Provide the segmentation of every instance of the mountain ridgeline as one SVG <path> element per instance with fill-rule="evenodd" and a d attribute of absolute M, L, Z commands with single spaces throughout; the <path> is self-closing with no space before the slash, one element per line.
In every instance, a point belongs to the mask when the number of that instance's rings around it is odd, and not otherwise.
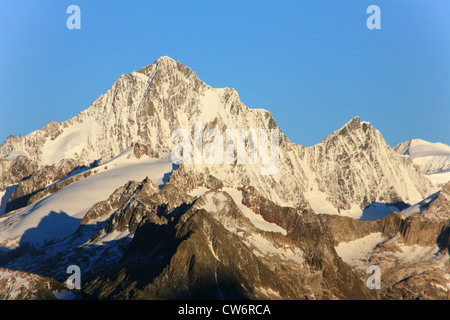
<path fill-rule="evenodd" d="M 88 108 L 69 120 L 59 123 L 53 121 L 43 128 L 22 137 L 10 136 L 0 147 L 0 191 L 2 195 L 0 219 L 0 278 L 2 299 L 71 297 L 94 299 L 445 299 L 449 285 L 450 183 L 437 188 L 410 158 L 391 149 L 378 131 L 369 124 L 355 117 L 317 144 L 306 148 L 289 140 L 281 131 L 269 111 L 249 108 L 242 104 L 236 91 L 230 88 L 213 88 L 201 81 L 191 69 L 168 57 L 162 57 L 149 66 L 122 76 Z M 173 150 L 181 145 L 176 132 L 190 138 L 187 149 L 194 152 L 192 162 L 173 163 Z M 66 270 L 73 263 L 82 271 L 82 288 L 69 295 L 63 284 L 68 278 Z M 371 206 L 399 209 L 371 222 L 356 219 Z M 368 265 L 381 266 L 381 290 L 370 290 L 366 284 Z M 229 130 L 244 135 L 245 155 L 239 156 L 239 140 L 226 140 Z M 261 168 L 276 165 L 272 174 L 261 174 Z M 204 159 L 211 154 L 220 161 L 212 163 Z M 271 163 L 262 161 L 264 153 L 270 154 Z M 28 288 L 16 288 L 29 278 Z M 33 296 L 33 286 L 39 287 L 39 296 Z"/>
<path fill-rule="evenodd" d="M 0 148 L 0 157 L 5 158 L 12 154 L 25 154 L 38 167 L 53 165 L 66 158 L 71 158 L 86 166 L 102 159 L 111 159 L 135 143 L 146 145 L 155 157 L 160 157 L 169 153 L 177 143 L 171 137 L 176 129 L 193 130 L 194 122 L 202 122 L 204 129 L 215 129 L 224 133 L 227 129 L 260 130 L 280 129 L 269 112 L 261 109 L 250 109 L 242 104 L 236 91 L 229 88 L 218 89 L 210 87 L 201 81 L 192 70 L 168 57 L 162 57 L 153 64 L 130 74 L 122 75 L 105 94 L 101 95 L 90 107 L 73 118 L 61 123 L 51 122 L 47 126 L 24 137 L 9 137 Z M 259 170 L 260 166 L 247 163 L 239 165 L 196 164 L 198 171 L 207 171 L 228 185 L 239 186 L 250 183 L 270 199 L 280 204 L 295 206 L 302 205 L 305 201 L 326 204 L 336 213 L 356 208 L 360 209 L 375 201 L 390 203 L 402 201 L 413 204 L 433 193 L 434 189 L 408 158 L 398 156 L 386 143 L 380 133 L 369 124 L 356 117 L 316 145 L 308 148 L 292 143 L 284 134 L 280 133 L 279 154 L 279 168 L 276 174 L 262 177 Z M 16 183 L 32 170 L 17 174 L 10 168 L 12 164 L 3 160 L 1 176 L 7 178 L 9 184 Z M 149 78 L 153 79 L 147 96 Z M 316 206 L 316 210 L 320 211 L 324 208 Z"/>

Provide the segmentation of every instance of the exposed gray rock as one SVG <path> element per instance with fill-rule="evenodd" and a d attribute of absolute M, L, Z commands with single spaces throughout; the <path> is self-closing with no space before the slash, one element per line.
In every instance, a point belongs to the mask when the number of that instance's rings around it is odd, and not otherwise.
<path fill-rule="evenodd" d="M 35 195 L 51 185 L 51 184 L 63 179 L 81 165 L 78 162 L 72 159 L 64 159 L 56 164 L 39 169 L 35 171 L 28 177 L 19 181 L 18 186 L 12 194 L 8 201 L 8 204 L 5 211 L 8 212 L 28 205 L 39 199 L 39 197 Z"/>
<path fill-rule="evenodd" d="M 67 297 L 76 298 L 76 294 L 71 294 L 63 284 L 53 279 L 26 272 L 6 269 L 4 268 L 0 268 L 0 300 L 56 300 L 64 295 Z"/>
<path fill-rule="evenodd" d="M 12 161 L 0 159 L 0 191 L 4 191 L 8 187 L 19 182 L 19 181 L 28 177 L 38 168 L 38 164 L 34 161 L 25 156 L 19 156 Z"/>

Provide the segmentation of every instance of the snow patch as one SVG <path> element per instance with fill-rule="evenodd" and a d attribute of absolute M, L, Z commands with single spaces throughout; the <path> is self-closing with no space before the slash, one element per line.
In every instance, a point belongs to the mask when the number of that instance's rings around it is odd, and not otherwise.
<path fill-rule="evenodd" d="M 338 244 L 335 248 L 337 253 L 343 260 L 345 262 L 352 265 L 360 261 L 364 261 L 368 259 L 372 253 L 378 243 L 385 241 L 388 238 L 383 236 L 381 232 L 377 233 L 373 233 L 359 239 L 347 242 L 342 242 Z"/>
<path fill-rule="evenodd" d="M 6 160 L 10 161 L 14 161 L 17 157 L 21 156 L 25 156 L 30 158 L 30 156 L 26 151 L 22 150 L 14 150 L 5 157 Z"/>
<path fill-rule="evenodd" d="M 402 250 L 399 252 L 395 252 L 394 255 L 398 258 L 402 260 L 407 261 L 410 263 L 416 263 L 425 261 L 431 259 L 435 257 L 437 252 L 439 252 L 439 247 L 436 245 L 429 247 L 420 246 L 416 244 L 409 246 L 407 246 L 401 243 L 397 246 Z"/>
<path fill-rule="evenodd" d="M 403 155 L 409 156 L 415 164 L 417 164 L 428 179 L 436 186 L 441 187 L 450 180 L 450 146 L 439 142 L 435 143 L 430 142 L 419 139 L 414 139 L 407 141 L 400 144 L 395 147 L 396 152 Z"/>
<path fill-rule="evenodd" d="M 109 242 L 115 241 L 126 238 L 126 237 L 131 238 L 133 237 L 133 233 L 131 233 L 128 229 L 124 231 L 113 231 L 109 233 L 107 233 L 95 240 L 95 245 L 99 245 L 101 246 L 106 244 Z"/>
<path fill-rule="evenodd" d="M 205 196 L 206 202 L 206 203 L 203 207 L 206 211 L 213 212 L 217 212 L 221 211 L 224 207 L 227 200 L 227 198 L 221 193 L 209 193 Z"/>
<path fill-rule="evenodd" d="M 425 177 L 431 181 L 434 185 L 438 187 L 442 187 L 445 184 L 450 181 L 450 170 L 445 170 L 447 171 L 433 173 L 431 174 L 425 174 Z"/>
<path fill-rule="evenodd" d="M 42 165 L 50 165 L 56 163 L 65 158 L 75 158 L 81 154 L 86 145 L 88 145 L 88 139 L 95 125 L 95 118 L 92 116 L 87 118 L 82 122 L 76 122 L 63 130 L 63 131 L 56 139 L 52 140 L 49 137 L 43 147 L 42 158 Z"/>

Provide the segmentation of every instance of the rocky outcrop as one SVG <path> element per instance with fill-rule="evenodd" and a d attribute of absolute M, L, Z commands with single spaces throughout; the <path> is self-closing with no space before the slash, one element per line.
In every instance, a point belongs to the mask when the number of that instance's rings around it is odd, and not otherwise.
<path fill-rule="evenodd" d="M 117 189 L 108 199 L 95 204 L 85 215 L 80 223 L 82 225 L 88 223 L 93 220 L 100 218 L 117 209 L 124 205 L 138 190 L 143 189 L 144 186 L 153 185 L 150 181 L 144 179 L 143 183 L 138 183 L 130 180 L 127 184 L 122 187 Z M 154 186 L 152 187 L 146 187 L 154 190 L 158 189 Z"/>
<path fill-rule="evenodd" d="M 242 202 L 237 204 L 227 191 L 231 188 L 213 189 L 197 197 L 190 196 L 175 184 L 167 183 L 161 191 L 150 182 L 145 180 L 141 182 L 131 181 L 118 189 L 106 200 L 95 205 L 85 216 L 79 230 L 66 243 L 73 243 L 70 250 L 55 250 L 59 244 L 50 245 L 47 254 L 45 247 L 29 256 L 25 252 L 12 266 L 23 265 L 34 266 L 32 271 L 50 276 L 63 266 L 55 266 L 79 256 L 78 262 L 84 271 L 83 289 L 91 298 L 108 299 L 203 299 L 330 299 L 417 298 L 413 291 L 428 290 L 421 298 L 440 297 L 432 288 L 426 289 L 424 275 L 438 290 L 445 273 L 435 266 L 445 262 L 446 254 L 440 253 L 441 260 L 422 259 L 423 264 L 406 261 L 398 254 L 405 243 L 401 231 L 409 222 L 416 223 L 414 216 L 407 217 L 394 213 L 379 221 L 360 221 L 335 215 L 318 215 L 307 209 L 282 207 L 261 196 L 253 187 L 235 189 L 242 195 Z M 365 269 L 346 264 L 337 254 L 335 246 L 345 241 L 356 240 L 375 232 L 380 232 L 393 241 L 380 243 L 370 258 L 370 263 L 382 266 L 383 291 L 369 291 L 365 285 L 366 276 Z M 242 204 L 266 222 L 282 227 L 286 232 L 265 231 L 252 223 L 243 213 Z M 420 239 L 409 236 L 410 241 Z M 95 260 L 95 267 L 89 263 Z"/>
<path fill-rule="evenodd" d="M 199 187 L 204 187 L 210 189 L 221 189 L 225 184 L 214 176 L 200 171 L 195 170 L 182 162 L 175 171 L 174 170 L 169 179 L 169 183 L 178 187 L 187 192 L 191 191 Z"/>
<path fill-rule="evenodd" d="M 376 291 L 379 299 L 447 299 L 450 286 L 450 270 L 449 247 L 450 221 L 447 217 L 450 207 L 446 205 L 448 190 L 443 190 L 433 202 L 421 214 L 415 213 L 409 216 L 394 212 L 382 219 L 375 221 L 361 221 L 334 215 L 319 215 L 324 227 L 333 237 L 335 246 L 354 241 L 360 241 L 360 246 L 364 238 L 378 233 L 382 235 L 382 239 L 364 254 L 360 253 L 360 258 L 357 258 L 361 247 L 355 246 L 348 262 L 361 279 L 367 279 L 366 268 L 370 265 L 380 266 L 381 276 L 381 290 Z M 442 199 L 435 203 L 440 198 Z"/>
<path fill-rule="evenodd" d="M 19 181 L 17 187 L 10 197 L 6 208 L 6 212 L 12 211 L 30 204 L 43 197 L 35 195 L 42 191 L 53 183 L 63 179 L 76 169 L 80 167 L 78 162 L 72 159 L 62 159 L 59 163 L 36 170 L 28 177 Z"/>
<path fill-rule="evenodd" d="M 8 187 L 19 182 L 19 181 L 27 178 L 38 168 L 38 164 L 34 161 L 25 156 L 19 156 L 12 161 L 0 159 L 0 191 L 4 191 Z"/>
<path fill-rule="evenodd" d="M 318 216 L 326 232 L 332 235 L 334 246 L 342 242 L 347 242 L 362 238 L 372 233 L 379 232 L 384 232 L 388 234 L 394 234 L 397 230 L 397 226 L 391 226 L 391 217 L 383 219 L 383 223 L 372 221 L 363 221 L 351 218 L 334 215 L 320 214 Z"/>
<path fill-rule="evenodd" d="M 29 212 L 16 210 L 1 224 L 3 248 L 0 252 L 0 265 L 13 270 L 23 270 L 63 282 L 67 264 L 77 263 L 83 271 L 83 289 L 91 298 L 108 299 L 225 299 L 359 299 L 407 297 L 418 298 L 408 290 L 427 298 L 423 291 L 434 293 L 425 282 L 434 283 L 438 289 L 448 267 L 448 187 L 444 190 L 422 215 L 406 216 L 396 212 L 378 221 L 359 221 L 337 215 L 327 216 L 321 214 L 328 210 L 332 213 L 342 213 L 355 208 L 362 208 L 375 201 L 388 203 L 405 202 L 416 203 L 435 190 L 408 158 L 396 154 L 373 127 L 356 117 L 315 146 L 307 148 L 293 143 L 283 134 L 279 133 L 278 156 L 273 174 L 264 175 L 267 164 L 248 162 L 250 141 L 245 139 L 246 152 L 244 164 L 235 159 L 229 163 L 182 163 L 162 179 L 165 183 L 162 191 L 149 181 L 129 181 L 91 208 L 65 215 L 63 211 L 56 215 L 78 228 L 76 232 L 32 248 L 20 242 L 18 236 L 8 233 L 11 224 L 20 224 L 24 215 L 31 220 Z M 176 129 L 194 134 L 193 122 L 201 123 L 202 137 L 205 129 L 215 129 L 223 134 L 229 129 L 278 131 L 278 126 L 269 111 L 244 107 L 235 89 L 214 89 L 201 82 L 193 71 L 168 57 L 162 57 L 155 64 L 121 77 L 85 111 L 62 123 L 53 123 L 25 137 L 10 137 L 0 148 L 0 165 L 3 189 L 17 183 L 18 187 L 10 203 L 28 197 L 20 206 L 32 203 L 77 181 L 98 173 L 96 167 L 70 174 L 70 168 L 76 165 L 104 162 L 118 155 L 132 157 L 133 166 L 144 157 L 167 157 L 177 142 L 172 135 Z M 336 246 L 361 239 L 378 232 L 380 240 L 366 256 L 347 261 L 337 254 Z M 378 294 L 366 288 L 366 267 L 369 262 L 382 266 L 383 291 Z M 118 156 L 116 163 L 121 174 L 127 175 L 127 159 Z M 429 245 L 432 251 L 411 258 L 410 253 Z M 44 213 L 38 228 L 53 228 Z M 200 154 L 213 142 L 204 140 Z"/>
<path fill-rule="evenodd" d="M 416 213 L 407 218 L 403 220 L 400 226 L 399 231 L 402 237 L 405 244 L 410 245 L 416 244 L 420 246 L 431 246 L 436 244 L 441 232 L 444 232 L 445 228 L 450 220 L 446 221 L 437 221 L 429 219 Z"/>
<path fill-rule="evenodd" d="M 402 157 L 389 147 L 379 132 L 366 122 L 360 122 L 359 117 L 355 117 L 341 128 L 331 134 L 321 142 L 307 149 L 306 157 L 311 170 L 315 172 L 318 185 L 318 190 L 327 194 L 327 200 L 336 206 L 339 211 L 351 209 L 351 204 L 356 204 L 361 209 L 374 202 L 392 203 L 403 202 L 415 203 L 429 195 L 430 191 L 434 190 L 432 185 L 421 173 L 418 168 L 414 166 L 409 158 Z M 406 175 L 401 172 L 405 169 L 407 171 Z"/>
<path fill-rule="evenodd" d="M 228 232 L 204 210 L 191 213 L 189 220 L 171 227 L 145 224 L 136 231 L 136 235 L 130 246 L 130 252 L 120 269 L 105 277 L 101 277 L 88 285 L 87 292 L 100 298 L 147 299 L 249 299 L 258 297 L 258 293 L 254 288 L 272 288 L 274 294 L 285 297 L 290 293 L 274 274 L 235 236 Z M 115 287 L 120 286 L 124 288 L 120 293 L 116 293 Z M 212 251 L 208 244 L 212 240 Z"/>
<path fill-rule="evenodd" d="M 135 143 L 133 146 L 133 153 L 136 159 L 139 159 L 144 155 L 148 156 L 152 158 L 158 158 L 159 154 L 153 150 L 150 146 L 143 144 L 139 143 Z"/>
<path fill-rule="evenodd" d="M 323 233 L 320 221 L 313 212 L 305 212 L 290 224 L 291 232 L 287 235 L 259 230 L 243 214 L 230 195 L 217 189 L 206 193 L 195 200 L 186 195 L 181 197 L 187 199 L 179 207 L 172 210 L 164 210 L 164 203 L 158 204 L 157 199 L 168 199 L 164 193 L 181 192 L 169 184 L 164 189 L 149 197 L 134 196 L 133 201 L 126 203 L 111 216 L 109 223 L 117 227 L 113 230 L 124 231 L 123 226 L 134 232 L 134 236 L 120 263 L 105 274 L 100 276 L 87 284 L 86 293 L 102 299 L 269 299 L 368 299 L 373 297 L 363 283 L 339 258 L 334 250 L 329 236 Z M 346 280 L 338 280 L 338 275 L 344 275 Z M 268 200 L 258 197 L 261 202 Z"/>
<path fill-rule="evenodd" d="M 427 218 L 439 221 L 446 221 L 450 220 L 450 182 L 447 182 L 442 188 L 437 197 L 434 201 L 429 204 L 428 209 L 423 211 L 422 215 Z"/>
<path fill-rule="evenodd" d="M 242 194 L 242 204 L 251 209 L 253 212 L 262 216 L 264 220 L 273 223 L 290 232 L 300 219 L 300 216 L 306 212 L 312 213 L 313 212 L 308 203 L 308 202 L 301 203 L 297 208 L 287 207 L 280 206 L 269 200 L 261 196 L 254 187 L 246 186 L 238 189 Z"/>
<path fill-rule="evenodd" d="M 53 279 L 26 272 L 6 269 L 4 268 L 0 268 L 0 300 L 55 300 L 61 298 L 76 298 L 75 294 L 70 293 L 63 284 Z"/>

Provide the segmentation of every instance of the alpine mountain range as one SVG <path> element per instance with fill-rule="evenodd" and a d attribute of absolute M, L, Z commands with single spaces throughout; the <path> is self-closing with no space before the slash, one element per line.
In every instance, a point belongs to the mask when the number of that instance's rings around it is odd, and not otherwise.
<path fill-rule="evenodd" d="M 41 129 L 21 137 L 11 136 L 0 146 L 0 299 L 397 299 L 447 299 L 450 289 L 449 241 L 450 229 L 450 146 L 414 139 L 391 148 L 377 129 L 355 117 L 314 146 L 306 147 L 292 142 L 282 132 L 269 111 L 245 107 L 233 88 L 213 88 L 202 82 L 190 68 L 168 57 L 161 57 L 151 65 L 122 76 L 88 108 L 69 120 L 59 123 L 53 121 Z M 277 170 L 272 174 L 261 174 L 261 163 L 234 159 L 232 163 L 173 163 L 171 155 L 178 143 L 173 134 L 180 129 L 203 138 L 200 153 L 211 147 L 214 140 L 206 138 L 206 132 L 224 132 L 231 130 L 277 132 Z M 82 274 L 80 289 L 69 289 L 67 267 L 77 265 Z M 370 289 L 367 284 L 369 265 L 380 269 L 380 289 Z M 251 149 L 252 139 L 245 139 L 245 149 Z M 229 147 L 229 142 L 221 141 L 220 146 Z M 193 123 L 201 124 L 200 133 Z"/>

